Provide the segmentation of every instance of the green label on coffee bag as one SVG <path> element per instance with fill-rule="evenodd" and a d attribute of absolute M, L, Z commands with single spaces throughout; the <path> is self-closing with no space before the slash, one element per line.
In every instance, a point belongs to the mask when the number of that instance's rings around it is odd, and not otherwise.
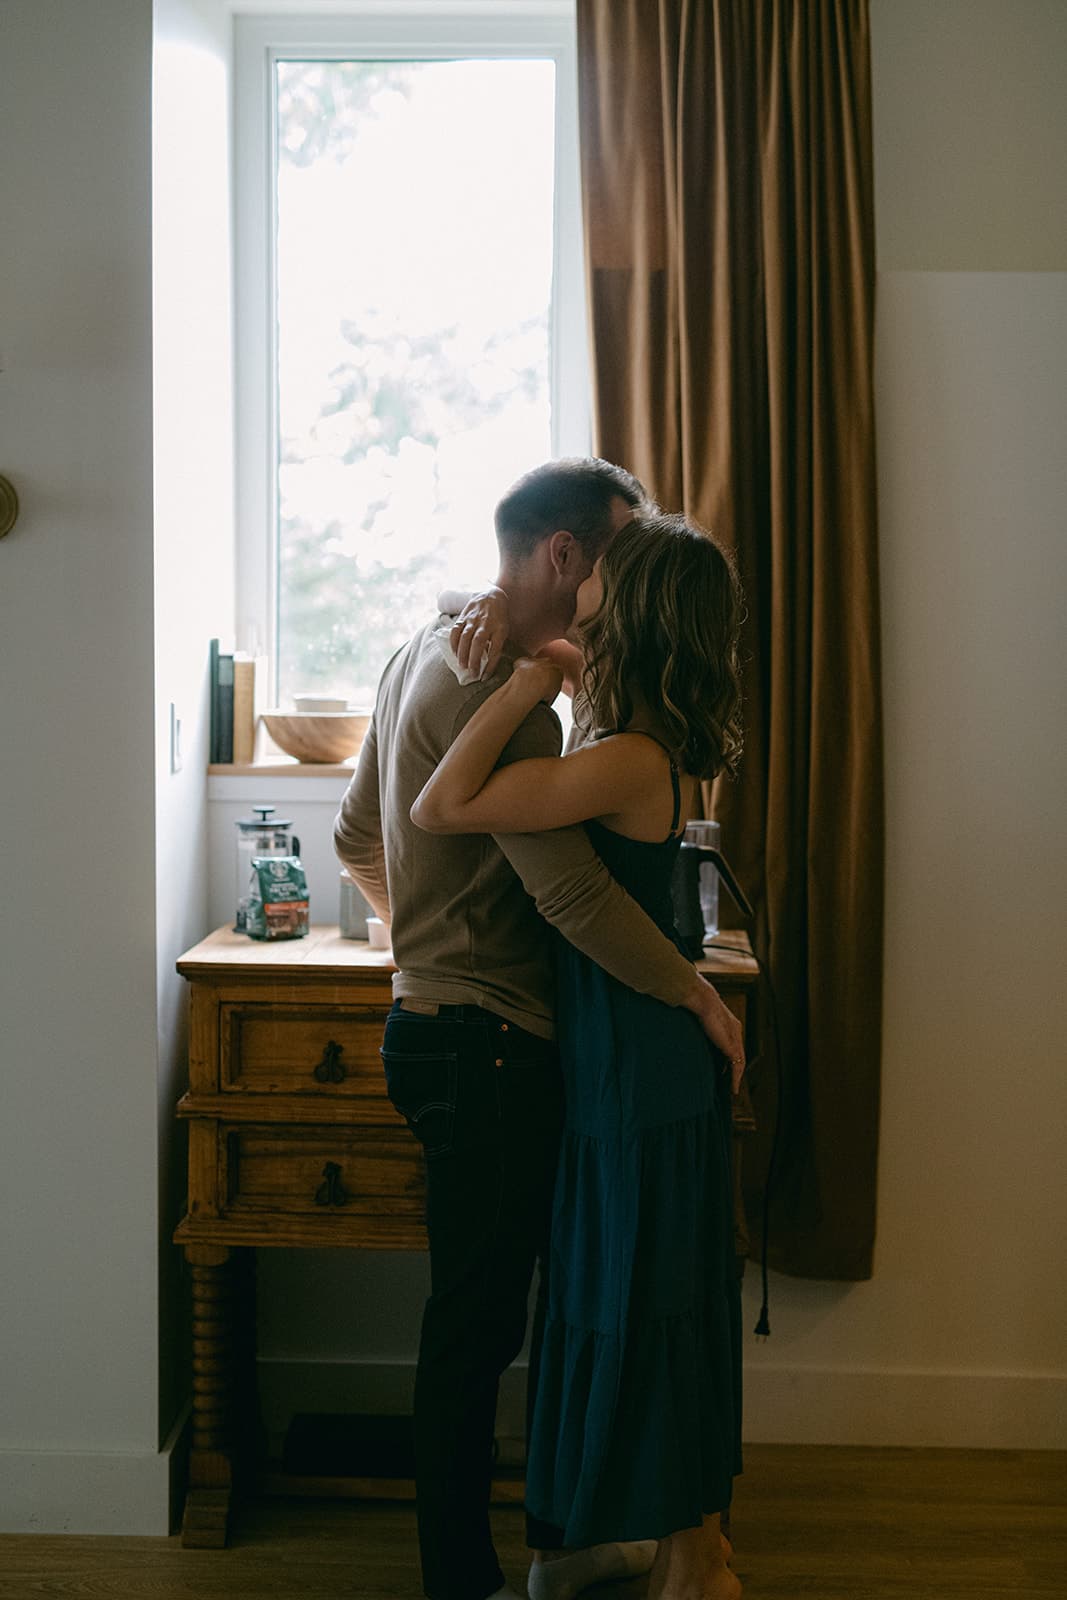
<path fill-rule="evenodd" d="M 264 940 L 306 937 L 309 927 L 309 903 L 305 870 L 297 856 L 284 857 L 255 857 L 252 861 L 247 919 L 247 931 L 252 938 Z"/>

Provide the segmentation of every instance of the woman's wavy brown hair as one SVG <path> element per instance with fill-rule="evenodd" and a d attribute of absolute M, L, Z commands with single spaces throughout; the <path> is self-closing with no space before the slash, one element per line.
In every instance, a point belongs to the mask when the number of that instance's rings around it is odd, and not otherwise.
<path fill-rule="evenodd" d="M 656 515 L 630 523 L 611 541 L 601 560 L 602 603 L 580 627 L 585 657 L 583 684 L 594 729 L 622 729 L 634 715 L 635 695 L 640 694 L 659 720 L 678 763 L 689 774 L 707 779 L 725 771 L 734 776 L 742 748 L 739 652 L 742 593 L 733 561 L 714 539 L 679 515 Z"/>

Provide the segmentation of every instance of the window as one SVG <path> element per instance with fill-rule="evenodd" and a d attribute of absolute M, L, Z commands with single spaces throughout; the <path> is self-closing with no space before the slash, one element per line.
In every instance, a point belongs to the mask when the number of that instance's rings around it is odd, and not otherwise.
<path fill-rule="evenodd" d="M 504 7 L 398 6 L 340 20 L 237 19 L 238 273 L 238 645 L 270 654 L 278 704 L 308 690 L 369 704 L 386 659 L 430 613 L 439 587 L 491 577 L 496 565 L 491 509 L 514 478 L 548 456 L 588 452 L 589 435 L 578 179 L 572 6 L 513 4 Z"/>

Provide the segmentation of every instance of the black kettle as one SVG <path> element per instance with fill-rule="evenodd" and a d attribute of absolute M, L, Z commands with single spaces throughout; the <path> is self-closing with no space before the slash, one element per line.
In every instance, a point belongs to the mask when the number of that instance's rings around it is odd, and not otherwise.
<path fill-rule="evenodd" d="M 672 876 L 672 894 L 676 931 L 686 954 L 696 961 L 702 953 L 704 946 L 704 921 L 699 892 L 699 872 L 702 864 L 709 862 L 715 866 L 723 883 L 743 915 L 751 920 L 753 913 L 752 908 L 721 852 L 713 846 L 682 842 Z"/>

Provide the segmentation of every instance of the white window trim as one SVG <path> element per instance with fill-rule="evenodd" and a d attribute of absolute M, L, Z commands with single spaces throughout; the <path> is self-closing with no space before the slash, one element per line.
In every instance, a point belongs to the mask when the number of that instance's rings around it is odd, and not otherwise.
<path fill-rule="evenodd" d="M 263 4 L 234 20 L 235 156 L 235 362 L 237 497 L 236 582 L 236 639 L 238 647 L 265 651 L 271 660 L 271 700 L 277 694 L 277 434 L 275 292 L 275 193 L 273 180 L 276 146 L 271 86 L 275 59 L 301 54 L 325 60 L 372 54 L 380 59 L 539 55 L 554 60 L 557 71 L 554 247 L 550 349 L 551 448 L 554 456 L 589 454 L 591 437 L 588 347 L 578 152 L 576 39 L 573 0 L 487 0 L 386 0 L 348 0 L 343 15 L 264 14 Z M 244 13 L 243 0 L 232 7 Z"/>

